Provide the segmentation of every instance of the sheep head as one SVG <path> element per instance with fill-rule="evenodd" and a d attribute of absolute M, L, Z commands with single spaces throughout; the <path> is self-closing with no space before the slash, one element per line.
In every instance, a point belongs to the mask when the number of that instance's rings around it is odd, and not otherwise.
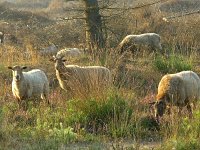
<path fill-rule="evenodd" d="M 66 59 L 62 59 L 65 57 L 63 56 L 59 57 L 53 56 L 54 57 L 49 60 L 52 61 L 55 63 L 55 69 L 58 70 L 64 67 L 65 65 L 64 64 L 66 61 Z"/>
<path fill-rule="evenodd" d="M 162 100 L 158 100 L 160 101 L 153 102 L 149 104 L 153 105 L 154 111 L 154 115 L 157 121 L 159 122 L 159 118 L 162 117 L 165 112 L 167 105 L 166 107 L 166 102 Z"/>
<path fill-rule="evenodd" d="M 7 68 L 12 70 L 13 78 L 14 81 L 19 82 L 23 77 L 22 70 L 28 68 L 25 66 L 16 66 L 10 67 L 10 66 Z"/>

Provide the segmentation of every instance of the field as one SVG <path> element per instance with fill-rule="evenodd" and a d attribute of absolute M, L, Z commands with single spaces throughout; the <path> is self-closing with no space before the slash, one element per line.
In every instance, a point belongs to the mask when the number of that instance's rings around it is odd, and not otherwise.
<path fill-rule="evenodd" d="M 92 53 L 87 53 L 79 58 L 67 60 L 69 64 L 74 64 L 82 66 L 93 65 L 101 65 L 110 69 L 113 77 L 113 86 L 105 93 L 99 93 L 94 97 L 89 97 L 77 94 L 76 98 L 71 99 L 67 98 L 69 94 L 60 88 L 56 79 L 54 64 L 48 60 L 53 56 L 39 56 L 38 51 L 43 48 L 47 47 L 53 43 L 60 49 L 67 47 L 85 48 L 85 28 L 84 21 L 79 19 L 67 20 L 59 20 L 60 17 L 70 16 L 82 17 L 83 13 L 67 10 L 70 8 L 76 8 L 82 6 L 81 2 L 65 2 L 52 0 L 51 3 L 47 0 L 41 5 L 35 2 L 35 8 L 22 1 L 18 5 L 6 2 L 0 4 L 0 26 L 0 30 L 5 32 L 5 37 L 4 44 L 0 44 L 0 150 L 15 149 L 35 149 L 39 150 L 50 149 L 114 149 L 120 149 L 124 150 L 141 149 L 172 150 L 170 149 L 183 150 L 200 150 L 200 101 L 194 110 L 192 119 L 190 118 L 185 110 L 180 117 L 175 106 L 171 115 L 165 114 L 160 123 L 155 122 L 153 110 L 149 103 L 155 101 L 155 97 L 157 93 L 157 87 L 162 76 L 168 73 L 175 73 L 184 70 L 192 70 L 200 75 L 200 59 L 199 61 L 200 49 L 200 17 L 199 13 L 178 17 L 172 17 L 166 21 L 162 19 L 182 14 L 183 11 L 194 11 L 199 10 L 199 0 L 187 1 L 173 0 L 144 7 L 137 9 L 127 9 L 126 11 L 112 10 L 102 10 L 100 13 L 105 16 L 104 23 L 105 24 L 104 31 L 106 39 L 106 47 L 101 49 L 94 49 Z M 36 106 L 33 99 L 28 102 L 28 110 L 24 111 L 20 109 L 11 91 L 12 73 L 7 67 L 14 65 L 25 65 L 29 67 L 26 71 L 36 68 L 43 70 L 47 75 L 50 82 L 50 93 L 49 98 L 51 106 L 42 101 Z M 137 34 L 146 32 L 154 32 L 160 34 L 162 39 L 163 53 L 152 52 L 149 47 L 143 47 L 135 58 L 128 52 L 122 56 L 118 52 L 117 45 L 127 34 Z"/>

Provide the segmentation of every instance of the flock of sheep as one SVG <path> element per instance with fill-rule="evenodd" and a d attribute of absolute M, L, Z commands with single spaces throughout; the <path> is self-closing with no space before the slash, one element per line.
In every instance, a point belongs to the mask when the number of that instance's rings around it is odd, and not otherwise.
<path fill-rule="evenodd" d="M 88 66 L 82 67 L 75 65 L 66 65 L 66 60 L 64 59 L 66 55 L 78 56 L 82 53 L 77 49 L 67 49 L 59 51 L 51 60 L 55 63 L 56 76 L 59 82 L 60 87 L 66 91 L 73 95 L 78 86 L 80 93 L 86 92 L 86 88 L 89 95 L 91 91 L 107 90 L 112 84 L 112 76 L 110 71 L 108 68 L 101 66 Z M 169 108 L 174 105 L 178 107 L 181 111 L 182 108 L 186 106 L 190 114 L 192 114 L 191 103 L 197 101 L 200 97 L 200 80 L 199 76 L 195 73 L 191 71 L 184 71 L 174 74 L 168 74 L 163 76 L 158 86 L 158 92 L 156 97 L 156 101 L 150 104 L 154 104 L 155 116 L 159 121 L 159 117 L 162 117 L 167 108 Z M 49 83 L 47 77 L 44 72 L 38 69 L 36 69 L 26 72 L 22 70 L 27 68 L 24 66 L 7 67 L 12 70 L 13 74 L 12 87 L 12 91 L 14 96 L 18 101 L 20 107 L 26 110 L 26 100 L 32 97 L 44 99 L 49 103 L 48 99 L 49 89 Z M 135 35 L 129 35 L 124 38 L 119 45 L 121 53 L 131 47 L 135 47 L 139 45 L 148 45 L 156 49 L 162 50 L 160 39 L 161 39 L 159 35 L 154 33 L 145 33 L 147 34 Z"/>

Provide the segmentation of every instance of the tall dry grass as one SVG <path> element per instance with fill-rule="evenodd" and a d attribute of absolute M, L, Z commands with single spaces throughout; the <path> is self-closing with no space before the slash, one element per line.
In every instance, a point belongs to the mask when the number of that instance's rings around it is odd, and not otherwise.
<path fill-rule="evenodd" d="M 60 89 L 59 85 L 52 87 L 49 97 L 52 104 L 51 107 L 42 102 L 37 108 L 30 101 L 27 113 L 19 110 L 16 102 L 12 95 L 11 88 L 11 84 L 12 76 L 7 66 L 16 64 L 29 66 L 29 69 L 34 68 L 39 68 L 44 70 L 47 74 L 50 80 L 55 79 L 55 72 L 54 65 L 48 61 L 49 57 L 42 57 L 37 55 L 38 47 L 48 46 L 48 42 L 56 42 L 62 46 L 76 46 L 84 42 L 83 33 L 79 34 L 81 31 L 74 24 L 67 23 L 67 29 L 64 23 L 60 24 L 52 24 L 45 28 L 39 28 L 36 25 L 37 31 L 31 30 L 19 30 L 16 36 L 21 40 L 21 44 L 6 43 L 0 47 L 0 113 L 0 145 L 8 149 L 17 148 L 22 149 L 58 149 L 64 145 L 64 147 L 69 143 L 73 141 L 98 141 L 109 142 L 111 138 L 116 140 L 129 138 L 139 145 L 145 141 L 155 141 L 163 144 L 160 149 L 168 148 L 171 149 L 175 148 L 180 149 L 185 147 L 198 149 L 199 129 L 199 114 L 198 110 L 199 104 L 194 112 L 194 118 L 189 119 L 186 113 L 179 117 L 176 113 L 177 109 L 173 107 L 173 112 L 171 116 L 165 115 L 161 124 L 158 128 L 152 118 L 153 113 L 148 103 L 154 100 L 159 81 L 164 74 L 162 69 L 155 69 L 153 63 L 158 58 L 145 47 L 146 53 L 133 59 L 129 52 L 123 55 L 118 54 L 117 44 L 126 34 L 150 32 L 155 32 L 161 34 L 164 50 L 169 51 L 170 58 L 180 56 L 183 60 L 192 60 L 192 65 L 191 69 L 198 72 L 199 68 L 198 52 L 199 48 L 199 19 L 196 15 L 180 18 L 173 19 L 168 22 L 161 21 L 167 14 L 158 11 L 154 7 L 137 10 L 129 11 L 106 22 L 108 28 L 112 29 L 112 31 L 108 29 L 107 46 L 105 49 L 98 49 L 78 60 L 73 60 L 70 64 L 87 65 L 102 65 L 108 67 L 111 71 L 113 76 L 114 84 L 111 91 L 103 99 L 85 99 L 84 101 L 79 99 L 68 99 L 68 93 Z M 165 64 L 172 64 L 167 58 L 161 61 Z M 178 58 L 172 60 L 178 62 Z M 80 94 L 80 98 L 86 97 Z M 95 94 L 100 95 L 97 90 Z M 76 83 L 78 88 L 80 83 Z M 81 37 L 79 40 L 76 35 Z"/>

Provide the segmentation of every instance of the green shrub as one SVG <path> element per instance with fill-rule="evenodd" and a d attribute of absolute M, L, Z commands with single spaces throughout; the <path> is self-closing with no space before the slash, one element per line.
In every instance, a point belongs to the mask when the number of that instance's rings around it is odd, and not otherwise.
<path fill-rule="evenodd" d="M 49 129 L 50 137 L 52 137 L 52 138 L 57 140 L 55 141 L 59 141 L 63 143 L 67 143 L 71 142 L 75 140 L 77 136 L 76 137 L 76 133 L 73 132 L 73 128 L 69 127 L 65 128 L 63 127 L 62 123 L 60 123 L 60 127 L 58 128 Z"/>
<path fill-rule="evenodd" d="M 200 145 L 199 140 L 195 139 L 191 139 L 187 140 L 183 139 L 181 140 L 179 139 L 176 145 L 175 149 L 178 150 L 199 150 L 200 149 Z"/>
<path fill-rule="evenodd" d="M 200 112 L 199 110 L 195 110 L 197 111 L 194 111 L 193 116 L 194 118 L 192 119 L 187 117 L 183 118 L 179 128 L 177 136 L 180 137 L 185 137 L 185 139 L 191 138 L 192 139 L 194 138 L 195 139 L 199 138 L 200 134 Z"/>
<path fill-rule="evenodd" d="M 186 70 L 191 70 L 193 66 L 191 60 L 189 60 L 185 58 L 182 56 L 175 55 L 171 55 L 167 58 L 163 56 L 160 56 L 156 57 L 156 58 L 153 63 L 154 68 L 163 73 L 171 73 L 178 72 Z"/>
<path fill-rule="evenodd" d="M 200 148 L 199 140 L 195 139 L 188 139 L 184 137 L 181 137 L 177 139 L 168 139 L 167 141 L 163 142 L 161 146 L 155 149 L 160 150 L 172 150 L 170 149 L 179 150 L 199 150 Z"/>
<path fill-rule="evenodd" d="M 156 121 L 154 117 L 148 116 L 143 116 L 145 117 L 141 117 L 139 121 L 139 125 L 146 130 L 150 130 L 154 131 L 155 130 L 159 130 L 159 125 L 157 121 Z"/>
<path fill-rule="evenodd" d="M 197 109 L 193 114 L 193 118 L 183 117 L 185 118 L 180 118 L 180 121 L 176 121 L 178 122 L 169 128 L 176 128 L 178 129 L 169 135 L 172 135 L 173 133 L 173 137 L 171 140 L 171 138 L 169 139 L 163 144 L 162 149 L 168 149 L 185 150 L 199 150 L 200 148 L 200 144 L 199 140 L 200 136 L 200 111 Z"/>
<path fill-rule="evenodd" d="M 70 106 L 68 110 L 70 110 L 72 114 L 70 115 L 69 116 L 68 121 L 69 119 L 72 124 L 72 120 L 77 123 L 78 121 L 85 128 L 87 132 L 97 133 L 110 133 L 110 135 L 118 134 L 113 132 L 120 132 L 119 129 L 122 129 L 122 125 L 125 128 L 129 122 L 132 115 L 132 109 L 124 99 L 118 96 L 111 96 L 104 100 L 100 100 L 90 99 L 83 102 L 83 101 L 79 100 L 75 100 L 71 101 L 69 106 Z M 120 126 L 121 124 L 121 128 L 117 128 Z"/>

